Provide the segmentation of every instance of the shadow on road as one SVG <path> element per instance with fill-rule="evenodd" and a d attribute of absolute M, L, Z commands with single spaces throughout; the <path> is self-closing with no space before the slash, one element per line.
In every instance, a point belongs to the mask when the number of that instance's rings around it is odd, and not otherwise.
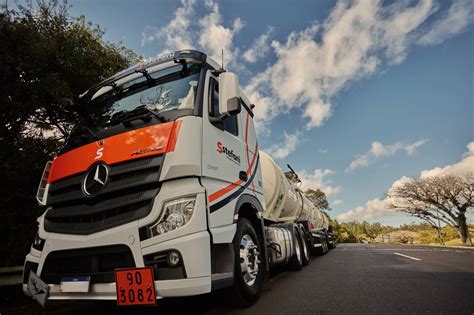
<path fill-rule="evenodd" d="M 48 301 L 46 309 L 44 309 L 36 302 L 30 298 L 26 297 L 19 286 L 10 287 L 0 287 L 0 314 L 66 314 L 70 315 L 107 314 L 148 314 L 152 313 L 171 314 L 179 314 L 183 313 L 196 314 L 212 314 L 218 309 L 231 312 L 230 301 L 228 297 L 228 292 L 222 290 L 203 295 L 190 297 L 161 299 L 157 301 L 157 307 L 152 306 L 134 307 L 117 308 L 115 301 Z"/>

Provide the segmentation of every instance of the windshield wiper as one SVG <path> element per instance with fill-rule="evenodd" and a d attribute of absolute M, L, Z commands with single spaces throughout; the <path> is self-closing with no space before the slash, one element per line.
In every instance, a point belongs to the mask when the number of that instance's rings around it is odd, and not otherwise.
<path fill-rule="evenodd" d="M 79 130 L 78 132 L 74 132 L 66 142 L 66 144 L 76 143 L 79 141 L 81 142 L 86 141 L 90 139 L 94 140 L 98 140 L 99 138 L 97 134 L 87 127 L 86 126 L 82 126 Z M 83 132 L 86 131 L 86 133 Z M 78 135 L 73 135 L 76 134 Z"/>
<path fill-rule="evenodd" d="M 151 110 L 144 105 L 141 105 L 132 110 L 123 110 L 116 113 L 111 117 L 110 121 L 110 125 L 114 125 L 118 123 L 123 123 L 126 127 L 130 126 L 132 121 L 137 120 L 141 120 L 145 122 L 150 121 L 152 117 L 156 117 L 160 122 L 165 122 L 165 119 L 161 116 L 155 111 Z"/>

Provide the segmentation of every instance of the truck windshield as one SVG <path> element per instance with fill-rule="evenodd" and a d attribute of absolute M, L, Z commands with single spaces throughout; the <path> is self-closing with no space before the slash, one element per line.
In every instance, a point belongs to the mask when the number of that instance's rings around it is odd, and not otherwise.
<path fill-rule="evenodd" d="M 103 86 L 97 90 L 89 103 L 82 107 L 80 120 L 73 130 L 61 151 L 61 154 L 77 147 L 96 140 L 101 136 L 110 136 L 124 131 L 121 127 L 112 129 L 113 126 L 123 125 L 130 128 L 129 122 L 135 119 L 139 120 L 150 121 L 153 117 L 165 120 L 160 114 L 173 111 L 193 110 L 195 106 L 195 96 L 197 92 L 201 66 L 197 64 L 178 64 L 178 65 L 154 72 L 149 73 L 143 70 L 121 79 L 109 85 Z"/>
<path fill-rule="evenodd" d="M 83 123 L 90 131 L 97 132 L 121 121 L 116 118 L 121 116 L 125 113 L 131 112 L 138 107 L 144 107 L 148 110 L 158 113 L 174 110 L 194 109 L 195 103 L 195 97 L 198 83 L 200 67 L 199 65 L 178 65 L 153 73 L 141 72 L 137 78 L 119 85 L 115 83 L 100 89 L 96 94 L 100 93 L 103 88 L 106 92 L 95 97 L 87 106 L 86 110 L 87 114 Z"/>

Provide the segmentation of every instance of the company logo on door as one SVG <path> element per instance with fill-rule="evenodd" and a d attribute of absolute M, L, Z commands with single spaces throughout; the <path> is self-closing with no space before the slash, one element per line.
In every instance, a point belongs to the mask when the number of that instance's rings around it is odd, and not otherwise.
<path fill-rule="evenodd" d="M 217 144 L 217 152 L 220 154 L 225 154 L 228 159 L 237 164 L 240 165 L 240 156 L 236 155 L 233 150 L 229 149 L 223 145 L 224 144 L 220 141 L 218 141 Z"/>

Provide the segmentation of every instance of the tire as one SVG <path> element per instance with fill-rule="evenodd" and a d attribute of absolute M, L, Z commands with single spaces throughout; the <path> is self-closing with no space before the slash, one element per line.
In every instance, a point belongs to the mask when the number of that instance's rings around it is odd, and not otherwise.
<path fill-rule="evenodd" d="M 331 236 L 332 242 L 333 243 L 329 244 L 329 248 L 332 249 L 336 248 L 336 242 L 334 236 Z"/>
<path fill-rule="evenodd" d="M 264 263 L 263 251 L 255 230 L 249 220 L 245 218 L 240 218 L 237 224 L 237 228 L 233 243 L 234 249 L 234 282 L 232 288 L 232 301 L 234 305 L 241 307 L 246 307 L 254 304 L 257 300 L 261 292 L 263 281 L 264 270 L 263 261 Z"/>
<path fill-rule="evenodd" d="M 302 254 L 303 252 L 302 259 L 302 264 L 303 266 L 307 266 L 309 265 L 310 257 L 310 252 L 307 241 L 306 240 L 304 236 L 305 234 L 303 227 L 299 231 L 300 241 L 301 239 L 302 245 Z"/>
<path fill-rule="evenodd" d="M 316 254 L 320 256 L 325 255 L 329 250 L 328 245 L 327 238 L 324 236 L 321 241 L 321 246 L 317 247 L 316 250 Z"/>
<path fill-rule="evenodd" d="M 302 269 L 303 265 L 303 248 L 301 239 L 299 235 L 298 229 L 294 227 L 293 229 L 294 229 L 292 234 L 293 238 L 293 244 L 295 249 L 295 253 L 294 254 L 291 258 L 289 262 L 289 266 L 291 270 L 295 271 L 299 271 Z"/>
<path fill-rule="evenodd" d="M 329 252 L 329 244 L 327 236 L 325 236 L 325 240 L 323 242 L 324 248 L 325 250 L 323 254 L 325 254 Z"/>

